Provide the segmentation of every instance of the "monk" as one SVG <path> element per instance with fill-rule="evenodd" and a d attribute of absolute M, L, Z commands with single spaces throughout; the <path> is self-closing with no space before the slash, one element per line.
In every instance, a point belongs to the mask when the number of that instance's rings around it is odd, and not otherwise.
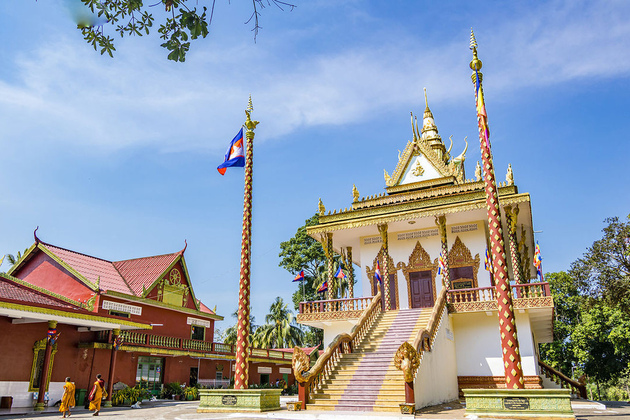
<path fill-rule="evenodd" d="M 98 416 L 101 408 L 101 403 L 102 399 L 106 397 L 107 394 L 104 388 L 105 383 L 101 378 L 101 374 L 96 374 L 96 380 L 87 400 L 90 401 L 89 408 L 90 411 L 95 411 L 92 416 Z"/>
<path fill-rule="evenodd" d="M 72 379 L 69 377 L 65 377 L 65 385 L 63 386 L 64 392 L 62 396 L 61 402 L 59 410 L 63 414 L 62 418 L 70 417 L 71 413 L 71 408 L 75 406 L 75 390 L 76 388 L 74 383 L 69 381 Z"/>

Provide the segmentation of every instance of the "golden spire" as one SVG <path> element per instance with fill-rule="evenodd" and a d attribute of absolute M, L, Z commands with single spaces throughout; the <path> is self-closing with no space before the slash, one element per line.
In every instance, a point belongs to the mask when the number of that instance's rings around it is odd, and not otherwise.
<path fill-rule="evenodd" d="M 478 59 L 477 54 L 477 47 L 478 45 L 473 31 L 471 27 L 470 49 L 473 51 L 473 59 L 470 64 L 470 68 L 474 71 L 478 71 L 482 69 L 482 64 L 481 60 Z"/>
<path fill-rule="evenodd" d="M 423 89 L 424 91 L 425 103 L 426 109 L 425 107 L 425 112 L 428 111 L 430 112 L 428 105 L 427 92 L 427 90 L 425 86 Z"/>
<path fill-rule="evenodd" d="M 246 110 L 250 112 L 254 110 L 252 100 L 251 93 L 249 96 L 248 104 Z"/>

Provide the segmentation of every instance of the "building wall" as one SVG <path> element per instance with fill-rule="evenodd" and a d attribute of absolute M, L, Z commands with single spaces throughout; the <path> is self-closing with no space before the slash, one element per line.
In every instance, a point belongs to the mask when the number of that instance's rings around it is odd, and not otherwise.
<path fill-rule="evenodd" d="M 452 315 L 456 347 L 458 376 L 501 376 L 505 374 L 503 366 L 499 328 L 497 313 L 493 311 L 488 313 L 484 312 L 476 312 Z M 529 321 L 529 316 L 525 313 L 516 312 L 517 329 L 523 369 L 524 376 L 537 375 L 537 364 Z"/>
<path fill-rule="evenodd" d="M 445 310 L 442 317 L 442 322 L 438 331 L 434 342 L 432 351 L 424 353 L 422 361 L 418 371 L 414 386 L 416 406 L 418 408 L 434 405 L 458 399 L 457 364 L 453 330 L 450 317 Z"/>

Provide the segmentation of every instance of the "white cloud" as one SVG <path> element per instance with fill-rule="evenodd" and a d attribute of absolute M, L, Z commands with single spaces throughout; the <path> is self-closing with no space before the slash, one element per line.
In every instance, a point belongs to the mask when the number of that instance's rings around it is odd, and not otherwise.
<path fill-rule="evenodd" d="M 131 147 L 148 146 L 162 151 L 203 150 L 222 151 L 243 115 L 235 114 L 244 108 L 249 92 L 254 95 L 255 114 L 267 139 L 289 134 L 300 127 L 361 121 L 390 108 L 403 106 L 422 112 L 422 86 L 428 86 L 431 102 L 460 100 L 471 95 L 471 85 L 466 67 L 470 59 L 464 32 L 457 34 L 457 40 L 440 45 L 425 45 L 417 38 L 401 39 L 397 30 L 395 39 L 382 38 L 382 44 L 359 48 L 350 46 L 327 53 L 309 55 L 297 50 L 293 58 L 277 58 L 278 51 L 265 49 L 253 44 L 204 46 L 204 41 L 198 42 L 185 65 L 167 62 L 161 49 L 146 49 L 147 40 L 119 42 L 117 57 L 112 60 L 90 50 L 77 39 L 58 38 L 30 53 L 23 52 L 16 60 L 20 75 L 12 82 L 0 81 L 0 123 L 3 127 L 2 141 L 11 138 L 61 142 L 72 146 L 86 146 L 98 152 L 110 152 Z M 626 76 L 630 69 L 630 55 L 626 43 L 630 33 L 630 24 L 626 19 L 629 6 L 624 2 L 571 2 L 553 3 L 527 10 L 515 19 L 503 16 L 500 24 L 478 28 L 481 57 L 491 69 L 493 79 L 487 78 L 496 94 L 529 86 L 545 86 L 587 77 Z"/>

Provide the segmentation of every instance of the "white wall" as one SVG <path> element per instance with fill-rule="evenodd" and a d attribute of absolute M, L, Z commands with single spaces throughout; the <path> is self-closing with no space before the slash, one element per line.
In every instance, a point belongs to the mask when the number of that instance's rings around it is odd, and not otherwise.
<path fill-rule="evenodd" d="M 488 312 L 476 312 L 453 315 L 453 322 L 457 360 L 458 376 L 501 376 L 505 374 L 503 366 L 498 316 L 496 311 Z M 537 375 L 537 362 L 535 356 L 529 317 L 527 313 L 520 313 L 515 314 L 523 374 L 527 376 Z"/>
<path fill-rule="evenodd" d="M 437 333 L 433 348 L 431 352 L 425 352 L 417 374 L 414 386 L 416 407 L 419 408 L 451 401 L 458 399 L 457 365 L 456 358 L 455 344 L 453 340 L 453 331 L 449 315 L 445 310 L 442 319 L 442 323 Z"/>
<path fill-rule="evenodd" d="M 332 325 L 327 326 L 323 329 L 324 333 L 324 350 L 334 340 L 336 336 L 342 333 L 350 333 L 354 325 L 353 323 L 342 321 L 335 321 L 330 323 Z"/>
<path fill-rule="evenodd" d="M 36 401 L 33 400 L 33 392 L 28 392 L 29 385 L 29 381 L 0 381 L 0 396 L 12 396 L 13 400 L 12 407 L 32 407 Z M 63 387 L 66 382 L 49 382 L 49 406 L 52 406 L 56 401 L 61 400 L 63 393 Z"/>

